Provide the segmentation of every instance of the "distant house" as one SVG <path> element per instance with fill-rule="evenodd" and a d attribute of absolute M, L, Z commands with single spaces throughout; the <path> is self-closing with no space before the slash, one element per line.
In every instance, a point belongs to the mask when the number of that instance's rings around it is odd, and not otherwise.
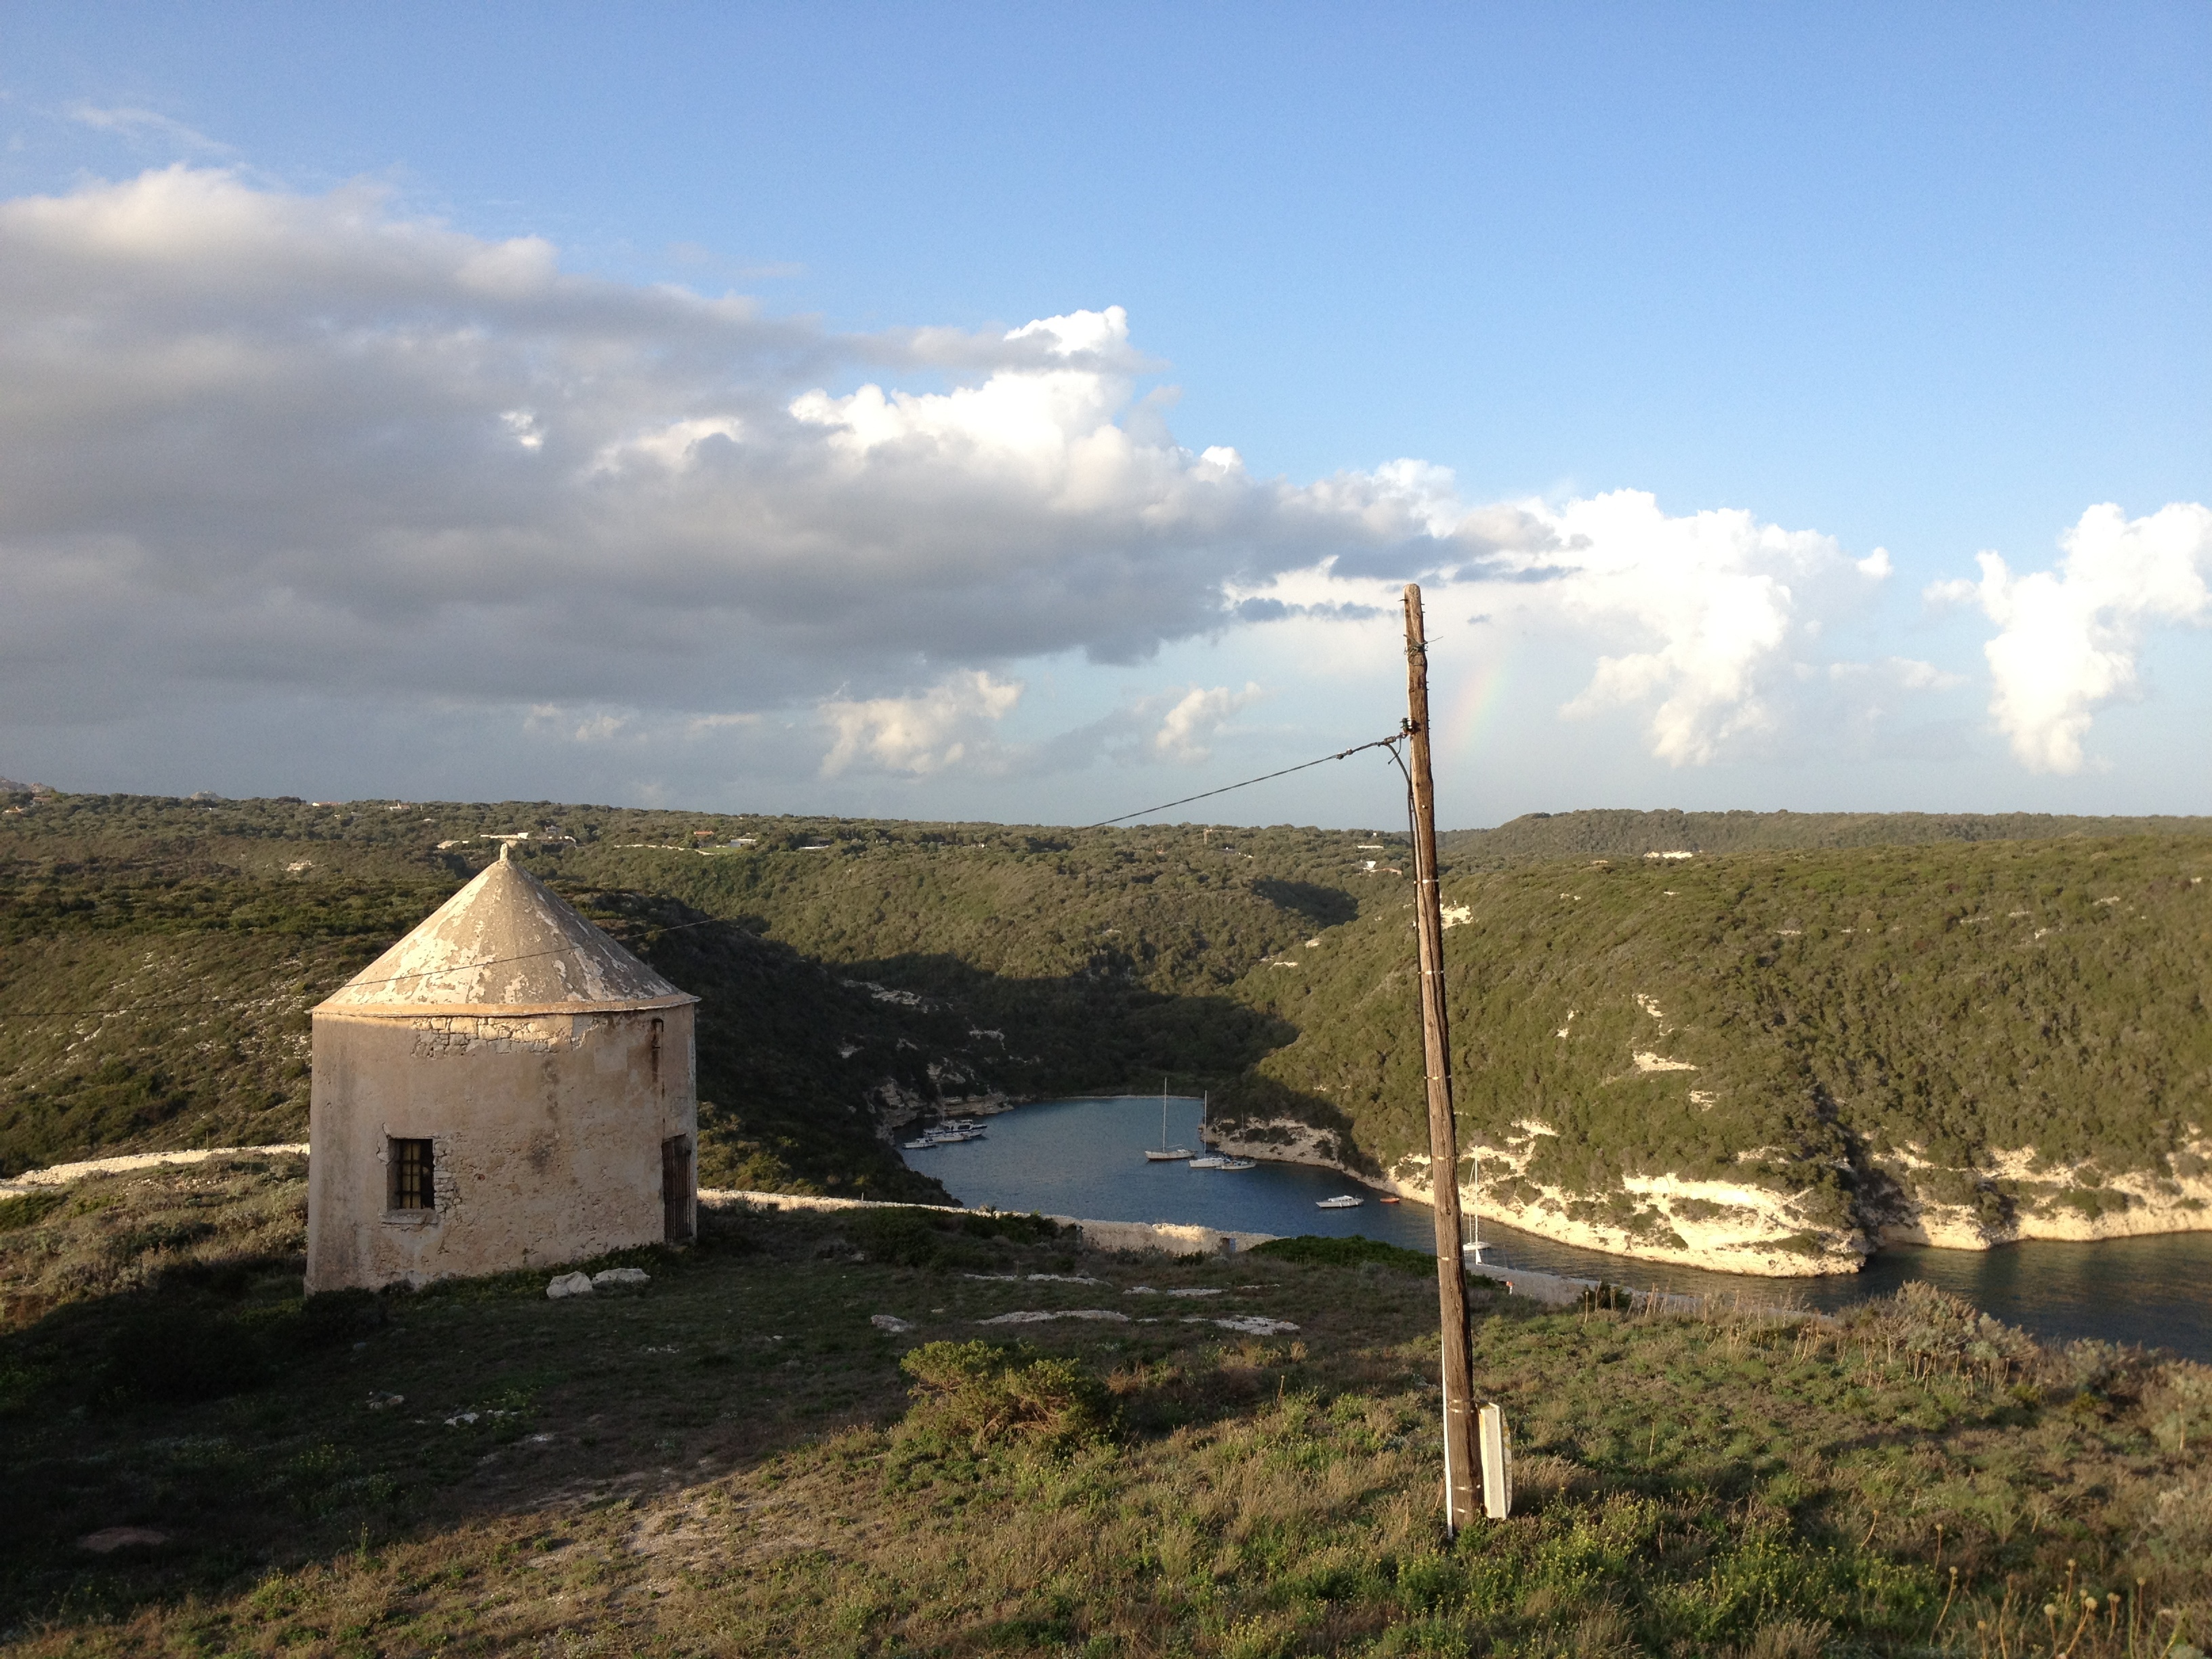
<path fill-rule="evenodd" d="M 501 856 L 391 950 L 313 1011 L 307 1281 L 310 1292 L 556 1265 L 641 1243 L 690 1240 L 695 1231 L 696 1123 L 693 997 L 676 989 L 506 856 Z"/>

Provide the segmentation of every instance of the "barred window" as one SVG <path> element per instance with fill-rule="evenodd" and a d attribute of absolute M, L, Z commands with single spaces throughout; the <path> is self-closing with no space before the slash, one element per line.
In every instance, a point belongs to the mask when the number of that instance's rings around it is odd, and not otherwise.
<path fill-rule="evenodd" d="M 398 1210 L 427 1210 L 434 1208 L 434 1143 L 428 1139 L 392 1139 L 389 1144 L 390 1207 Z"/>

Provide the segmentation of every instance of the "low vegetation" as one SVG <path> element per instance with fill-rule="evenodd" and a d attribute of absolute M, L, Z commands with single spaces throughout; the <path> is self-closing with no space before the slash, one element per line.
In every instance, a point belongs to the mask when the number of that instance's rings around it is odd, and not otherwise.
<path fill-rule="evenodd" d="M 1587 810 L 1564 813 L 1528 813 L 1493 829 L 1449 831 L 1440 837 L 1444 860 L 1463 869 L 1687 852 L 1713 856 L 1748 852 L 1804 851 L 2148 835 L 2212 836 L 2212 817 L 2086 816 L 2025 813 L 1977 814 L 1711 811 Z"/>
<path fill-rule="evenodd" d="M 1158 1086 L 1212 1090 L 1218 1121 L 1260 1137 L 1303 1135 L 1350 1170 L 1393 1170 L 1425 1145 L 1403 835 L 1279 828 L 1054 830 L 505 805 L 241 802 L 47 795 L 0 819 L 0 1172 L 120 1149 L 289 1142 L 305 1131 L 307 1010 L 477 871 L 508 834 L 531 867 L 679 984 L 701 995 L 702 1178 L 713 1185 L 928 1199 L 943 1194 L 891 1149 L 899 1125 L 972 1102 Z M 1742 1188 L 1789 1200 L 1793 1228 L 1774 1248 L 1831 1258 L 1931 1206 L 1996 1237 L 2033 1218 L 2119 1222 L 2149 1206 L 2185 1225 L 2212 1158 L 2203 1103 L 2212 1088 L 2212 837 L 2203 821 L 1850 815 L 1576 813 L 1455 838 L 1443 892 L 1464 1139 L 1491 1148 L 1502 1196 L 1611 1227 L 1633 1248 L 1680 1245 L 1685 1226 L 1726 1227 Z M 1656 1200 L 1658 1179 L 1701 1184 Z"/>
<path fill-rule="evenodd" d="M 93 1183 L 0 1235 L 9 1284 L 46 1283 L 58 1300 L 0 1340 L 9 1501 L 0 1508 L 0 1647 L 20 1655 L 640 1653 L 1289 1655 L 2194 1655 L 2212 1621 L 2212 1370 L 2096 1344 L 2051 1352 L 1925 1288 L 1837 1322 L 1730 1309 L 1693 1319 L 1595 1306 L 1553 1312 L 1477 1288 L 1476 1375 L 1516 1434 L 1516 1514 L 1445 1540 L 1437 1523 L 1433 1262 L 1293 1240 L 1241 1258 L 1182 1261 L 1093 1254 L 1048 1224 L 900 1212 L 802 1215 L 711 1211 L 697 1248 L 624 1253 L 649 1282 L 556 1303 L 538 1273 L 300 1303 L 296 1168 L 167 1170 Z M 253 1363 L 155 1388 L 133 1355 L 222 1351 L 252 1332 Z M 183 1214 L 208 1231 L 155 1242 Z"/>
<path fill-rule="evenodd" d="M 1875 1229 L 1905 1200 L 1954 1205 L 2000 1231 L 2027 1212 L 2091 1213 L 2158 1200 L 2202 1209 L 2177 1182 L 2203 1176 L 2211 1088 L 2212 837 L 2142 836 L 1739 854 L 1681 860 L 1602 859 L 1446 875 L 1443 898 L 1459 922 L 1445 935 L 1461 1113 L 1474 1138 L 1525 1160 L 1506 1191 L 1526 1199 L 1547 1186 L 1628 1228 L 1664 1236 L 1670 1218 L 1624 1188 L 1624 1177 L 1666 1176 L 1794 1192 L 1810 1225 Z M 1407 908 L 1366 913 L 1249 986 L 1255 1004 L 1301 1031 L 1216 1098 L 1224 1119 L 1295 1119 L 1329 1132 L 1346 1162 L 1378 1170 L 1427 1148 L 1425 1112 Z"/>
<path fill-rule="evenodd" d="M 46 796 L 0 819 L 0 1173 L 111 1151 L 286 1142 L 305 1131 L 308 1009 L 433 909 L 497 852 L 490 835 L 528 833 L 517 854 L 602 926 L 698 996 L 703 1179 L 711 1184 L 919 1198 L 943 1194 L 892 1154 L 882 1130 L 952 1099 L 1079 1091 L 1160 1077 L 1231 1076 L 1296 1033 L 1236 996 L 1233 988 L 1255 961 L 1359 910 L 1346 884 L 1357 836 L 1310 830 L 1067 832 L 563 807 L 538 803 L 352 805 Z"/>

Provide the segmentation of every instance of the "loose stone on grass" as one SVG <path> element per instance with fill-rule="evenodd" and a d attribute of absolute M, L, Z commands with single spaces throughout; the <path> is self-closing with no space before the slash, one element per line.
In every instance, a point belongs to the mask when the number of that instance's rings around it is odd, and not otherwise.
<path fill-rule="evenodd" d="M 1091 1309 L 1056 1310 L 1018 1310 L 986 1318 L 976 1322 L 987 1325 L 1000 1325 L 1036 1323 L 1066 1319 L 1130 1322 L 1130 1316 L 1119 1311 Z"/>
<path fill-rule="evenodd" d="M 153 1528 L 131 1526 L 121 1526 L 100 1529 L 78 1539 L 79 1548 L 94 1553 L 106 1554 L 127 1547 L 157 1547 L 169 1542 L 168 1534 Z"/>

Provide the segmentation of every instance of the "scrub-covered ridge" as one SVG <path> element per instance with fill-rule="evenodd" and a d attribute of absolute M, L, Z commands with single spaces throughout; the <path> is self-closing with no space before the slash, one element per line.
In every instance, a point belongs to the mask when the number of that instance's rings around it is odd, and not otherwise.
<path fill-rule="evenodd" d="M 1542 1234 L 1663 1259 L 1769 1273 L 1835 1271 L 1886 1237 L 1975 1247 L 2019 1236 L 2077 1238 L 2212 1226 L 2212 839 L 2150 836 L 1803 852 L 1589 860 L 1447 877 L 1443 886 L 1466 1185 L 1479 1152 L 1484 1212 Z M 1408 899 L 1328 934 L 1255 984 L 1255 1001 L 1302 1031 L 1227 1093 L 1239 1143 L 1326 1156 L 1412 1192 L 1429 1188 L 1419 1052 L 1400 1036 L 1415 1018 Z"/>
<path fill-rule="evenodd" d="M 289 1143 L 305 1128 L 307 1010 L 431 912 L 507 844 L 514 858 L 680 989 L 698 995 L 702 1180 L 708 1185 L 924 1198 L 939 1189 L 896 1156 L 898 1131 L 919 1117 L 1070 1092 L 1206 1088 L 1238 1146 L 1320 1161 L 1418 1194 L 1427 1183 L 1404 836 L 1291 828 L 1068 830 L 706 814 L 526 803 L 314 803 L 17 795 L 0 833 L 0 1171 L 145 1147 Z M 1845 1270 L 1886 1237 L 1962 1244 L 2195 1227 L 2211 1222 L 2212 841 L 2191 821 L 1575 813 L 1458 838 L 1444 884 L 1458 1096 L 1486 1211 L 1540 1234 L 1666 1259 L 1779 1274 Z M 1559 837 L 1617 850 L 1555 857 Z M 1888 821 L 1904 845 L 1864 845 Z"/>

